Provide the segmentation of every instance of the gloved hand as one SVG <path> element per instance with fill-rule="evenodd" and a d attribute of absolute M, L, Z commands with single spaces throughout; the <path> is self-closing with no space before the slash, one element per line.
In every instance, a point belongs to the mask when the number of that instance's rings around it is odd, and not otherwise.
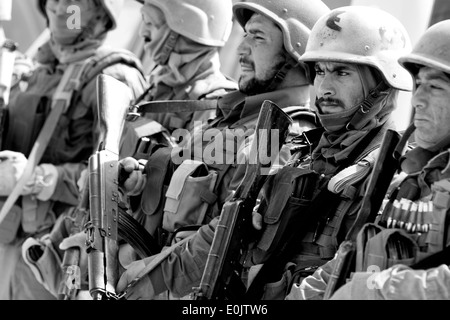
<path fill-rule="evenodd" d="M 4 151 L 0 151 L 0 175 L 3 179 L 0 179 L 0 195 L 5 196 L 9 195 L 23 174 L 28 161 L 26 157 L 22 153 L 6 150 Z M 50 164 L 41 164 L 35 168 L 31 176 L 25 185 L 22 190 L 21 195 L 26 195 L 35 194 L 39 200 L 46 201 L 52 196 L 56 186 L 58 175 L 56 167 Z"/>
<path fill-rule="evenodd" d="M 3 151 L 0 151 L 0 189 L 0 196 L 8 196 L 12 191 L 18 180 L 19 180 L 23 173 L 27 163 L 27 158 L 22 153 L 7 150 Z"/>
<path fill-rule="evenodd" d="M 128 300 L 149 300 L 153 299 L 155 295 L 154 290 L 149 277 L 148 276 L 144 276 L 136 283 L 132 287 L 127 288 L 129 284 L 133 281 L 146 266 L 145 260 L 138 260 L 133 262 L 129 265 L 127 269 L 121 276 L 117 284 L 116 289 L 117 293 L 122 293 L 126 290 L 124 297 Z"/>
<path fill-rule="evenodd" d="M 257 204 L 254 208 L 252 212 L 252 223 L 253 227 L 257 230 L 261 230 L 262 228 L 262 215 L 258 212 L 259 206 L 259 204 Z"/>
<path fill-rule="evenodd" d="M 88 272 L 88 258 L 86 248 L 87 250 L 86 241 L 86 233 L 82 231 L 63 239 L 59 245 L 59 249 L 64 250 L 75 247 L 80 250 L 80 256 L 79 263 L 81 278 L 86 279 Z"/>
<path fill-rule="evenodd" d="M 143 174 L 144 166 L 140 163 L 135 158 L 131 157 L 127 157 L 119 161 L 119 186 L 125 194 L 132 196 L 139 195 L 142 191 L 145 185 L 146 181 L 146 174 Z"/>

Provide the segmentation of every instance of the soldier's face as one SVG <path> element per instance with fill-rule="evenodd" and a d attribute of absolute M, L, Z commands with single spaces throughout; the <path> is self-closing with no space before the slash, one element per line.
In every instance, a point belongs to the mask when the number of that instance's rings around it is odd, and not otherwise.
<path fill-rule="evenodd" d="M 67 0 L 47 0 L 46 5 L 46 11 L 49 21 L 49 28 L 56 42 L 62 44 L 73 44 L 77 37 L 88 24 L 98 13 L 99 9 L 93 0 L 79 0 L 75 1 Z"/>
<path fill-rule="evenodd" d="M 285 59 L 283 55 L 283 35 L 281 30 L 269 19 L 259 14 L 254 14 L 248 21 L 245 26 L 245 35 L 238 48 L 238 53 L 240 57 L 241 73 L 239 80 L 239 89 L 243 92 L 249 94 L 255 94 L 264 92 L 266 87 L 270 83 L 277 72 L 284 63 Z"/>
<path fill-rule="evenodd" d="M 365 99 L 364 92 L 358 69 L 355 65 L 337 62 L 319 62 L 321 61 L 315 63 L 315 69 L 316 75 L 314 81 L 314 86 L 318 100 L 317 106 L 322 114 L 330 114 L 342 112 L 353 107 Z"/>
<path fill-rule="evenodd" d="M 141 11 L 142 19 L 143 23 L 140 30 L 140 36 L 144 38 L 145 48 L 150 53 L 154 52 L 162 47 L 168 28 L 163 12 L 157 7 L 148 3 L 146 3 L 142 6 Z"/>
<path fill-rule="evenodd" d="M 415 133 L 415 140 L 419 146 L 426 149 L 431 147 L 450 134 L 450 107 L 449 103 L 450 99 L 450 79 L 444 72 L 428 67 L 421 67 L 415 78 L 415 87 L 412 98 L 412 105 L 415 109 L 414 124 L 416 128 Z"/>

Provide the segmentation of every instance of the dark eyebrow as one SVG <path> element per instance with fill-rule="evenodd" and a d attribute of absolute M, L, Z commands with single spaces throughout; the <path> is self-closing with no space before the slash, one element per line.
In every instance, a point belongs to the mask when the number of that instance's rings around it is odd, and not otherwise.
<path fill-rule="evenodd" d="M 315 66 L 315 68 L 324 68 L 331 72 L 351 71 L 355 70 L 348 65 L 332 65 L 333 67 L 333 69 L 328 69 L 326 64 L 323 64 L 323 67 L 320 66 L 319 63 L 316 63 Z"/>
<path fill-rule="evenodd" d="M 257 27 L 255 27 L 251 28 L 249 29 L 251 30 L 245 29 L 246 32 L 251 34 L 253 35 L 257 35 L 257 34 L 261 35 L 265 35 L 266 33 L 264 31 Z"/>

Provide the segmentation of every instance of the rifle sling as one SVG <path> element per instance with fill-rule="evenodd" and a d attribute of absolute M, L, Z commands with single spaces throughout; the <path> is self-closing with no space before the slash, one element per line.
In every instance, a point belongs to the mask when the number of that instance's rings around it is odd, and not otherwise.
<path fill-rule="evenodd" d="M 158 101 L 153 101 L 147 102 L 137 106 L 138 110 L 136 111 L 143 114 L 148 113 L 164 113 L 187 112 L 202 111 L 211 110 L 215 110 L 217 106 L 217 100 L 180 100 Z"/>

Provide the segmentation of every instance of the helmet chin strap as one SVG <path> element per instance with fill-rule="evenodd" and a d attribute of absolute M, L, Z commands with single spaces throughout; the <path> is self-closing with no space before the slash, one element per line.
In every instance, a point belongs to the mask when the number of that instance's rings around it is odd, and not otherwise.
<path fill-rule="evenodd" d="M 359 130 L 365 126 L 373 117 L 373 115 L 379 112 L 382 107 L 381 103 L 377 104 L 377 108 L 373 108 L 375 102 L 379 97 L 388 95 L 391 89 L 384 81 L 381 81 L 373 90 L 372 89 L 361 104 L 360 102 L 360 108 L 355 113 L 349 122 L 346 126 L 347 130 Z"/>
<path fill-rule="evenodd" d="M 178 39 L 179 35 L 177 32 L 171 30 L 168 37 L 163 46 L 159 59 L 159 65 L 166 65 Z"/>
<path fill-rule="evenodd" d="M 275 91 L 284 80 L 288 72 L 299 65 L 299 62 L 294 61 L 286 52 L 284 55 L 285 57 L 285 62 L 283 65 L 277 72 L 270 83 L 265 90 L 268 92 Z"/>

